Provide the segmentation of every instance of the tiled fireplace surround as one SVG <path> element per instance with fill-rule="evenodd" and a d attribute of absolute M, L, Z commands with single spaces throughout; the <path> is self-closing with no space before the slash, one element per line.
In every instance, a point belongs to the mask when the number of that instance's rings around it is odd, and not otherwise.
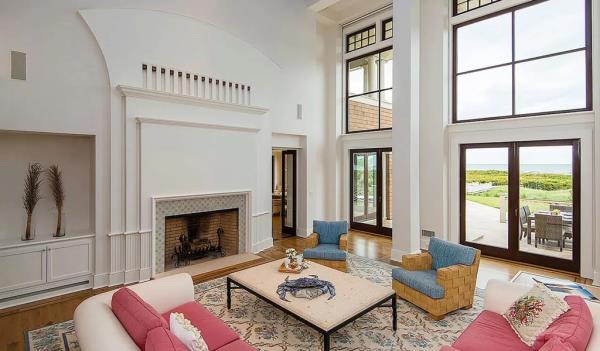
<path fill-rule="evenodd" d="M 239 234 L 238 247 L 238 253 L 245 253 L 248 228 L 247 218 L 248 210 L 249 193 L 237 193 L 189 195 L 177 197 L 154 198 L 154 218 L 155 223 L 154 228 L 154 266 L 155 274 L 165 272 L 165 218 L 182 215 L 226 210 L 231 209 L 238 209 L 238 230 Z"/>

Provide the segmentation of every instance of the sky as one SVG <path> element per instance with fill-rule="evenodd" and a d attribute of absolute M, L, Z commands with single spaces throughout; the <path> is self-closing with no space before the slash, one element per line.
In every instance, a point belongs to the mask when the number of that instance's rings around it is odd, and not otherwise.
<path fill-rule="evenodd" d="M 519 152 L 520 164 L 571 164 L 572 160 L 572 146 L 547 146 L 539 147 L 521 147 Z M 481 149 L 468 149 L 466 153 L 466 164 L 507 164 L 508 156 L 508 148 L 483 148 Z"/>

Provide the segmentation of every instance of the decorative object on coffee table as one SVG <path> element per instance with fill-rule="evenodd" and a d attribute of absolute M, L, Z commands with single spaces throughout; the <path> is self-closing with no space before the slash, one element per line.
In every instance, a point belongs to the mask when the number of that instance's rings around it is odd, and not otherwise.
<path fill-rule="evenodd" d="M 57 212 L 57 218 L 56 229 L 53 237 L 60 237 L 65 236 L 65 232 L 64 215 L 63 210 L 65 197 L 62 174 L 57 165 L 51 165 L 46 172 L 47 181 L 50 188 L 51 194 L 54 201 Z"/>
<path fill-rule="evenodd" d="M 42 173 L 42 166 L 38 163 L 33 163 L 28 166 L 26 174 L 23 198 L 23 206 L 26 212 L 26 227 L 21 240 L 31 240 L 35 238 L 35 224 L 33 221 L 33 212 L 38 202 L 41 198 L 40 193 L 40 189 L 42 181 L 41 177 Z"/>
<path fill-rule="evenodd" d="M 293 280 L 289 280 L 289 277 L 286 277 L 284 283 L 280 284 L 277 289 L 277 292 L 281 300 L 290 301 L 286 298 L 286 294 L 289 292 L 295 297 L 300 297 L 312 299 L 313 298 L 319 296 L 328 292 L 330 295 L 329 300 L 335 297 L 335 288 L 332 283 L 328 281 L 320 280 L 317 275 L 310 275 L 309 277 L 305 277 Z M 311 291 L 308 294 L 305 290 Z"/>

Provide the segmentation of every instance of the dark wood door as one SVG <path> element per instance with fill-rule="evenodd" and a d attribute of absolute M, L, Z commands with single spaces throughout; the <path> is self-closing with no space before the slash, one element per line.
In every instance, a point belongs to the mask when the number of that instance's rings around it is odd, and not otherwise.
<path fill-rule="evenodd" d="M 282 191 L 281 212 L 282 234 L 296 235 L 297 223 L 297 181 L 296 177 L 297 171 L 297 154 L 296 150 L 284 150 L 282 153 L 282 168 L 281 172 L 282 176 Z"/>

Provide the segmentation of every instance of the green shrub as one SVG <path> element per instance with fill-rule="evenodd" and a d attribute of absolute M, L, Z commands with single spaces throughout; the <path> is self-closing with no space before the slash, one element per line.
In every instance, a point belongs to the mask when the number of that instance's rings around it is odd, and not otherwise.
<path fill-rule="evenodd" d="M 567 190 L 572 188 L 572 176 L 563 174 L 539 173 L 525 173 L 521 175 L 521 186 L 526 188 L 551 191 L 554 190 Z M 482 183 L 490 183 L 494 186 L 508 185 L 508 171 L 490 170 L 472 170 L 466 172 L 466 179 L 467 183 L 471 183 L 475 182 Z"/>

